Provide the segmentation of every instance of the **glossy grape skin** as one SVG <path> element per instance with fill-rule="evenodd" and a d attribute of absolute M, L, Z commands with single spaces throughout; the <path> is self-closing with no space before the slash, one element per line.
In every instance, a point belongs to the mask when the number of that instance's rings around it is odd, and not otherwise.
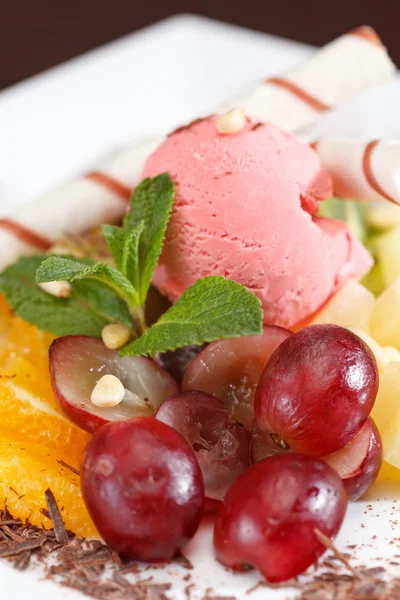
<path fill-rule="evenodd" d="M 313 325 L 294 334 L 282 343 L 272 356 L 261 377 L 255 394 L 255 413 L 258 426 L 265 433 L 269 433 L 278 446 L 297 452 L 318 456 L 322 456 L 335 452 L 346 445 L 364 424 L 373 406 L 378 391 L 378 372 L 375 358 L 365 343 L 357 336 L 348 330 L 334 325 Z"/>
<path fill-rule="evenodd" d="M 363 430 L 353 438 L 347 446 L 334 454 L 324 458 L 325 462 L 335 469 L 336 465 L 340 466 L 336 469 L 342 477 L 343 484 L 348 495 L 349 501 L 355 501 L 361 497 L 374 483 L 381 467 L 383 456 L 383 452 L 382 441 L 378 429 L 370 416 L 363 427 L 366 431 L 368 437 L 365 449 L 359 459 L 356 468 L 350 473 L 345 473 L 341 472 L 340 465 L 344 464 L 343 453 L 352 453 L 352 448 L 357 442 L 357 437 L 363 434 Z"/>
<path fill-rule="evenodd" d="M 200 469 L 192 449 L 178 433 L 167 425 L 151 417 L 137 417 L 126 421 L 110 423 L 100 428 L 90 440 L 84 454 L 81 475 L 83 496 L 90 514 L 100 534 L 111 549 L 128 558 L 153 562 L 166 561 L 178 554 L 196 532 L 203 512 L 204 498 L 204 487 Z"/>
<path fill-rule="evenodd" d="M 269 582 L 280 582 L 288 580 L 302 573 L 327 550 L 316 537 L 314 530 L 318 529 L 329 538 L 336 537 L 344 518 L 347 505 L 347 496 L 340 478 L 328 465 L 313 457 L 288 453 L 267 458 L 255 464 L 239 477 L 225 497 L 215 523 L 214 534 L 214 546 L 217 559 L 226 566 L 238 571 L 246 570 L 249 565 L 257 567 Z"/>
<path fill-rule="evenodd" d="M 193 448 L 202 471 L 205 486 L 206 504 L 206 510 L 208 514 L 215 512 L 217 505 L 210 500 L 219 501 L 223 499 L 227 491 L 238 476 L 250 466 L 250 434 L 230 417 L 229 412 L 220 400 L 206 393 L 198 391 L 186 391 L 174 395 L 166 399 L 161 405 L 156 413 L 155 417 L 178 431 L 188 442 Z"/>

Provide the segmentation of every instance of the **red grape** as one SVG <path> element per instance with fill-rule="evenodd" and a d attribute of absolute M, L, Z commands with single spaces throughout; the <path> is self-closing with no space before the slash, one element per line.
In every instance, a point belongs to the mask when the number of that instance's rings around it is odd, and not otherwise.
<path fill-rule="evenodd" d="M 108 422 L 139 416 L 151 416 L 165 398 L 177 392 L 179 387 L 170 375 L 153 361 L 145 357 L 120 357 L 118 351 L 109 350 L 100 339 L 86 336 L 67 336 L 56 339 L 51 345 L 49 354 L 51 378 L 54 392 L 63 411 L 74 423 L 86 431 L 93 432 L 99 427 Z M 126 389 L 133 393 L 113 408 L 99 408 L 91 402 L 92 391 L 99 379 L 108 373 L 119 378 Z"/>
<path fill-rule="evenodd" d="M 262 335 L 220 340 L 211 343 L 191 362 L 183 378 L 182 390 L 200 390 L 216 397 L 223 402 L 233 415 L 234 419 L 250 430 L 254 419 L 254 393 L 263 369 L 274 351 L 291 333 L 287 330 L 279 327 L 266 326 Z"/>
<path fill-rule="evenodd" d="M 159 355 L 159 364 L 167 371 L 168 371 L 179 385 L 181 384 L 185 373 L 189 365 L 204 348 L 205 346 L 200 346 L 192 345 L 190 346 L 186 346 L 182 348 L 178 348 L 173 351 L 168 351 Z"/>
<path fill-rule="evenodd" d="M 249 565 L 257 567 L 269 582 L 286 581 L 300 574 L 318 559 L 326 549 L 316 537 L 315 528 L 332 539 L 338 532 L 346 512 L 347 498 L 341 479 L 334 470 L 320 460 L 309 456 L 283 453 L 263 460 L 255 464 L 239 477 L 225 497 L 215 523 L 214 544 L 217 559 L 226 566 L 238 571 L 245 570 Z"/>
<path fill-rule="evenodd" d="M 228 490 L 239 474 L 249 467 L 250 463 L 249 449 L 250 443 L 250 435 L 245 429 L 231 419 L 228 411 L 220 400 L 206 393 L 195 391 L 181 392 L 170 397 L 163 402 L 155 415 L 157 419 L 169 425 L 179 432 L 192 446 L 196 454 L 203 475 L 206 498 L 214 500 L 222 500 Z M 215 512 L 215 508 L 211 511 L 212 503 L 207 502 L 207 512 Z"/>
<path fill-rule="evenodd" d="M 354 501 L 361 497 L 371 486 L 374 482 L 379 472 L 382 462 L 383 452 L 381 439 L 377 428 L 373 420 L 369 417 L 359 433 L 343 448 L 335 453 L 323 458 L 323 460 L 339 473 L 342 479 L 350 501 Z"/>
<path fill-rule="evenodd" d="M 378 388 L 378 372 L 374 356 L 365 343 L 357 336 L 348 330 L 334 325 L 313 325 L 294 334 L 282 343 L 274 353 L 260 378 L 255 397 L 255 409 L 257 424 L 263 432 L 269 434 L 278 447 L 316 456 L 323 456 L 334 452 L 345 446 L 360 429 L 365 422 L 373 406 Z"/>
<path fill-rule="evenodd" d="M 273 456 L 283 451 L 278 449 L 274 443 L 271 439 L 269 435 L 262 432 L 257 425 L 256 421 L 254 421 L 252 430 L 250 446 L 250 454 L 252 463 L 258 462 L 270 456 Z"/>
<path fill-rule="evenodd" d="M 185 440 L 173 429 L 151 417 L 137 417 L 133 419 L 103 425 L 91 438 L 84 453 L 81 476 L 83 496 L 90 514 L 99 532 L 109 547 L 127 558 L 155 562 L 168 560 L 179 553 L 196 532 L 203 512 L 204 488 L 200 469 L 192 450 Z"/>

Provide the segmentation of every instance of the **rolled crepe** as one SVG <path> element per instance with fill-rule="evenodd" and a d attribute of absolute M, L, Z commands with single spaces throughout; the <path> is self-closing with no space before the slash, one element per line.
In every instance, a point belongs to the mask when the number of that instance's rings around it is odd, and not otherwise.
<path fill-rule="evenodd" d="M 374 30 L 368 27 L 360 27 L 326 45 L 310 59 L 287 73 L 282 77 L 268 78 L 245 94 L 227 103 L 226 107 L 241 106 L 250 115 L 261 120 L 268 120 L 289 131 L 294 132 L 311 124 L 322 113 L 357 95 L 365 89 L 387 82 L 391 79 L 395 70 L 395 66 L 390 59 L 379 37 Z"/>
<path fill-rule="evenodd" d="M 274 122 L 286 129 L 292 131 L 311 123 L 323 112 L 365 89 L 388 81 L 395 70 L 378 36 L 372 29 L 363 27 L 343 36 L 316 53 L 312 59 L 281 77 L 274 77 L 258 85 L 247 94 L 231 103 L 241 105 L 250 116 Z M 91 173 L 46 193 L 22 208 L 12 218 L 0 219 L 0 271 L 22 255 L 46 250 L 58 239 L 71 233 L 78 234 L 103 222 L 115 222 L 123 216 L 131 190 L 139 181 L 146 157 L 161 141 L 161 139 L 138 143 L 114 157 Z"/>
<path fill-rule="evenodd" d="M 374 201 L 388 200 L 400 206 L 400 140 L 373 140 L 367 141 L 345 138 L 334 138 L 316 142 L 312 145 L 318 153 L 324 166 L 332 177 L 335 194 L 341 197 L 361 200 Z"/>

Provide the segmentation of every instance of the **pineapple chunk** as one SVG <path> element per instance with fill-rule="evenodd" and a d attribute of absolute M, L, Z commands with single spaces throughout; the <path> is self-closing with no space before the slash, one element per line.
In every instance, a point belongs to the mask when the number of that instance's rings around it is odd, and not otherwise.
<path fill-rule="evenodd" d="M 400 413 L 400 362 L 390 362 L 380 376 L 380 381 L 378 394 L 373 408 L 371 414 L 382 436 L 389 426 L 396 413 Z"/>
<path fill-rule="evenodd" d="M 374 355 L 378 366 L 379 373 L 383 373 L 387 366 L 390 360 L 383 348 L 369 335 L 363 331 L 355 328 L 351 328 L 351 332 L 352 331 L 365 342 L 370 349 Z"/>
<path fill-rule="evenodd" d="M 397 226 L 378 238 L 376 245 L 377 258 L 380 265 L 386 286 L 390 285 L 395 280 L 400 277 L 400 226 Z"/>
<path fill-rule="evenodd" d="M 313 323 L 332 323 L 343 327 L 360 329 L 367 332 L 369 331 L 369 322 L 375 303 L 375 298 L 373 294 L 365 288 L 362 284 L 355 280 L 349 280 L 324 306 L 314 317 Z"/>
<path fill-rule="evenodd" d="M 387 202 L 382 202 L 371 207 L 366 216 L 366 222 L 371 227 L 378 230 L 387 230 L 400 224 L 400 206 Z"/>
<path fill-rule="evenodd" d="M 372 312 L 370 323 L 370 332 L 376 341 L 383 346 L 393 346 L 400 351 L 400 278 L 398 278 L 380 295 L 376 302 Z M 400 258 L 398 261 L 400 266 Z"/>
<path fill-rule="evenodd" d="M 383 349 L 389 362 L 395 362 L 400 361 L 400 351 L 397 349 L 391 346 L 385 346 Z"/>

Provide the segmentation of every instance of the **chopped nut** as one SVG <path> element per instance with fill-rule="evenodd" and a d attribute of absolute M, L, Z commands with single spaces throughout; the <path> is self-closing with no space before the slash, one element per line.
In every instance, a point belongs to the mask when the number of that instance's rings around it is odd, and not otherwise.
<path fill-rule="evenodd" d="M 60 280 L 62 281 L 57 281 L 40 283 L 39 286 L 43 291 L 52 296 L 60 298 L 67 298 L 71 295 L 72 289 L 71 284 L 67 281 Z"/>
<path fill-rule="evenodd" d="M 102 339 L 106 347 L 112 350 L 120 349 L 123 346 L 129 341 L 131 333 L 130 329 L 126 325 L 120 324 L 109 324 L 103 328 L 102 333 Z"/>
<path fill-rule="evenodd" d="M 95 405 L 101 408 L 109 408 L 117 406 L 123 399 L 125 394 L 125 389 L 121 381 L 113 375 L 108 374 L 103 376 L 97 383 L 92 392 L 91 397 L 91 402 Z"/>
<path fill-rule="evenodd" d="M 242 130 L 246 122 L 246 116 L 244 111 L 241 107 L 236 109 L 233 109 L 220 116 L 216 124 L 217 129 L 220 133 L 227 134 L 232 134 L 237 133 Z"/>

